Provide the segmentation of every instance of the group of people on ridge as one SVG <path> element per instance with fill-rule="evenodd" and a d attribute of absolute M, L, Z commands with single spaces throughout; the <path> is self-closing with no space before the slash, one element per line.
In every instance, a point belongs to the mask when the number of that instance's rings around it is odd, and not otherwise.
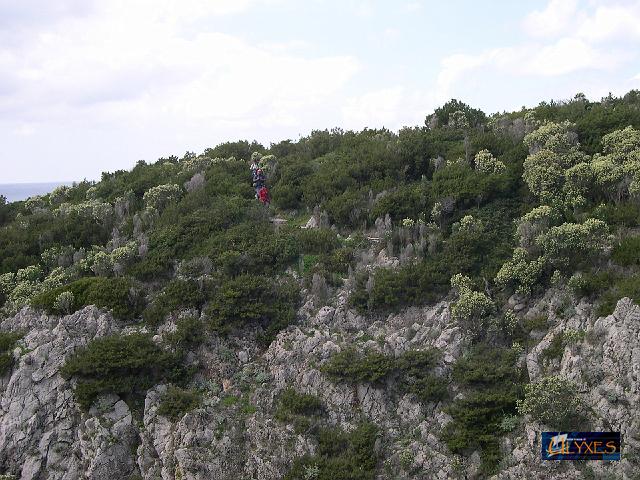
<path fill-rule="evenodd" d="M 253 159 L 250 167 L 252 174 L 252 183 L 254 188 L 256 192 L 256 197 L 259 201 L 265 205 L 269 205 L 270 201 L 269 191 L 266 186 L 266 179 L 263 171 L 260 167 L 255 159 Z"/>

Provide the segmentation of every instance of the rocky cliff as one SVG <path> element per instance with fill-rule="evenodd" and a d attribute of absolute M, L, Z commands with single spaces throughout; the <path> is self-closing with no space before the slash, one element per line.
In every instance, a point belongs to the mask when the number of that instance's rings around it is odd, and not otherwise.
<path fill-rule="evenodd" d="M 136 408 L 114 395 L 103 396 L 85 413 L 74 403 L 73 381 L 64 380 L 58 371 L 69 354 L 99 336 L 136 331 L 136 327 L 121 327 L 110 315 L 91 306 L 65 317 L 46 316 L 27 308 L 0 324 L 0 330 L 26 333 L 13 352 L 15 362 L 10 372 L 0 379 L 0 471 L 10 478 L 31 479 L 129 478 L 158 479 L 281 479 L 294 458 L 315 452 L 317 445 L 312 435 L 276 418 L 276 398 L 287 386 L 318 397 L 324 406 L 323 423 L 351 430 L 364 418 L 380 428 L 375 448 L 380 460 L 378 478 L 475 478 L 480 460 L 477 453 L 464 458 L 451 454 L 439 436 L 450 418 L 441 402 L 419 403 L 413 394 L 401 394 L 392 385 L 346 384 L 331 381 L 319 368 L 335 353 L 350 347 L 398 356 L 407 351 L 436 347 L 442 352 L 436 371 L 446 376 L 466 344 L 458 326 L 451 319 L 447 301 L 425 308 L 411 308 L 387 318 L 368 319 L 348 309 L 344 290 L 328 302 L 319 302 L 310 296 L 299 312 L 299 322 L 281 332 L 267 350 L 258 350 L 250 340 L 210 338 L 188 357 L 200 369 L 195 381 L 203 395 L 203 403 L 174 422 L 156 412 L 166 385 L 158 385 L 147 392 L 144 407 Z M 584 464 L 540 461 L 539 431 L 546 427 L 526 419 L 505 435 L 500 446 L 503 457 L 497 478 L 638 478 L 638 454 L 640 447 L 640 307 L 623 298 L 611 316 L 595 318 L 588 303 L 578 303 L 562 319 L 555 315 L 558 293 L 552 291 L 529 305 L 512 302 L 524 319 L 548 314 L 550 330 L 532 335 L 534 345 L 520 355 L 532 382 L 549 370 L 576 383 L 590 412 L 593 429 L 622 431 L 624 458 L 621 462 Z M 563 346 L 555 359 L 541 359 L 556 336 L 581 330 L 586 334 Z M 452 396 L 463 395 L 451 384 Z M 159 331 L 171 332 L 171 321 Z"/>

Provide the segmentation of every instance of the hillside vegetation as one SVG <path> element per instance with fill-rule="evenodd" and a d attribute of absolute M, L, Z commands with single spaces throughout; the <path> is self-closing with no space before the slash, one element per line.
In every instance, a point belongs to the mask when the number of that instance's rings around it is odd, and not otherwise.
<path fill-rule="evenodd" d="M 190 382 L 200 373 L 187 354 L 211 338 L 244 338 L 266 351 L 281 331 L 296 322 L 298 309 L 313 296 L 316 308 L 331 302 L 337 291 L 347 291 L 349 308 L 373 322 L 411 307 L 451 301 L 450 313 L 465 338 L 463 354 L 449 370 L 437 368 L 441 354 L 435 349 L 412 350 L 395 357 L 372 350 L 343 349 L 319 369 L 335 384 L 368 384 L 403 395 L 410 394 L 421 404 L 438 401 L 451 420 L 440 436 L 451 453 L 462 457 L 481 451 L 481 475 L 490 475 L 500 470 L 499 438 L 518 427 L 524 415 L 556 429 L 588 427 L 591 417 L 572 383 L 549 374 L 531 384 L 521 357 L 536 344 L 531 332 L 548 330 L 546 319 L 524 318 L 514 306 L 543 296 L 548 289 L 560 286 L 573 297 L 557 307 L 558 315 L 568 317 L 576 299 L 586 298 L 601 316 L 610 314 L 622 296 L 640 302 L 640 92 L 632 91 L 620 98 L 610 96 L 594 103 L 579 94 L 569 101 L 542 103 L 536 108 L 490 116 L 454 99 L 425 118 L 425 125 L 400 130 L 316 131 L 296 141 L 286 140 L 267 147 L 246 141 L 228 142 L 195 154 L 139 162 L 129 171 L 105 172 L 99 182 L 81 182 L 22 202 L 8 203 L 0 198 L 0 317 L 9 318 L 26 306 L 54 315 L 69 315 L 91 304 L 111 312 L 117 321 L 142 333 L 101 338 L 70 355 L 61 374 L 75 381 L 76 402 L 86 411 L 100 394 L 115 393 L 139 405 L 148 389 L 160 383 L 172 384 L 161 411 L 174 421 L 203 401 Z M 372 479 L 383 466 L 373 449 L 379 428 L 365 421 L 349 433 L 330 424 L 318 399 L 295 392 L 295 384 L 280 401 L 277 418 L 312 436 L 319 446 L 316 455 L 297 458 L 286 478 Z M 270 209 L 255 201 L 249 168 L 249 159 L 261 161 L 273 199 Z M 583 330 L 558 335 L 545 354 L 551 362 L 566 346 L 585 337 Z M 0 373 L 11 368 L 9 352 L 23 331 L 2 334 Z M 172 334 L 151 340 L 169 321 L 177 325 Z M 398 258 L 394 265 L 379 266 L 380 258 Z M 562 405 L 544 393 L 552 391 L 565 399 Z"/>

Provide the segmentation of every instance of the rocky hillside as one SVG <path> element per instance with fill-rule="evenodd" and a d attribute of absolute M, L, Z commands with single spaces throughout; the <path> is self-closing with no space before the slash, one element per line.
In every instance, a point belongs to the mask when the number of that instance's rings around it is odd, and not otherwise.
<path fill-rule="evenodd" d="M 0 203 L 0 478 L 41 479 L 266 479 L 639 478 L 640 252 L 640 101 L 635 91 L 621 98 L 544 103 L 532 110 L 490 116 L 454 100 L 427 117 L 425 127 L 357 132 L 327 131 L 269 146 L 239 142 L 223 144 L 202 153 L 138 164 L 133 170 L 105 173 L 100 182 L 85 182 L 19 203 Z M 539 431 L 568 429 L 613 430 L 623 434 L 623 459 L 618 462 L 541 462 Z M 261 162 L 274 202 L 268 210 L 253 198 L 248 160 Z"/>

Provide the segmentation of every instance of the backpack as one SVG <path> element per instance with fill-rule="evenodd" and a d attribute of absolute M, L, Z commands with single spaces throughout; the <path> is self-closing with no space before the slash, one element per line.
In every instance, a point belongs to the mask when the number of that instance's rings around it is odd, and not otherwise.
<path fill-rule="evenodd" d="M 264 204 L 269 204 L 270 202 L 268 189 L 264 186 L 259 190 L 258 194 L 259 196 L 259 200 Z"/>

